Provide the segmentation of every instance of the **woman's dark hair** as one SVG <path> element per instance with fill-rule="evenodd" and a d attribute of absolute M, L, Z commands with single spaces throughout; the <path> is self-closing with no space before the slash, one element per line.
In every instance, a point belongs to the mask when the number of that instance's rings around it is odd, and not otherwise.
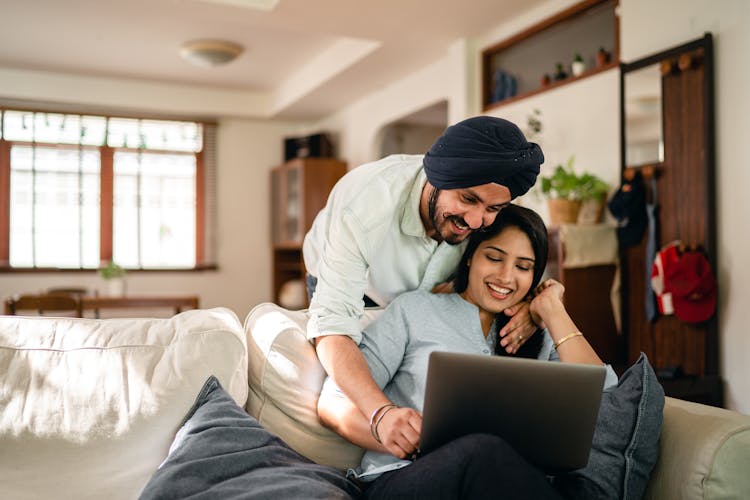
<path fill-rule="evenodd" d="M 469 261 L 481 243 L 496 236 L 507 227 L 515 227 L 522 231 L 529 238 L 535 259 L 531 286 L 529 292 L 529 297 L 540 282 L 545 269 L 548 257 L 548 235 L 546 226 L 539 215 L 531 209 L 512 204 L 501 210 L 496 217 L 494 222 L 485 230 L 473 233 L 470 237 L 465 251 L 458 265 L 453 284 L 454 292 L 459 293 L 464 292 L 468 286 L 469 272 Z M 525 357 L 536 357 L 542 345 L 543 337 L 535 333 L 518 351 L 518 356 Z M 500 313 L 495 317 L 498 324 L 498 331 L 506 324 L 509 319 L 505 314 Z M 495 354 L 502 355 L 507 354 L 498 341 Z"/>

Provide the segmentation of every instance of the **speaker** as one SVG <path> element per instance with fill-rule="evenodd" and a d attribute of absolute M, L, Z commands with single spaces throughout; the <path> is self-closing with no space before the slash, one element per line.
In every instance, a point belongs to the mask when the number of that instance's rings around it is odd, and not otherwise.
<path fill-rule="evenodd" d="M 320 157 L 334 157 L 332 145 L 327 135 L 323 133 L 300 137 L 285 138 L 284 142 L 285 156 L 284 154 L 285 161 L 295 158 Z"/>

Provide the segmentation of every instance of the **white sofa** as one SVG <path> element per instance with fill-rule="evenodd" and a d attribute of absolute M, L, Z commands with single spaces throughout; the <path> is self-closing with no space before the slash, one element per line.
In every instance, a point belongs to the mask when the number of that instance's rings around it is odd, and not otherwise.
<path fill-rule="evenodd" d="M 234 313 L 226 309 L 187 311 L 169 319 L 121 319 L 109 320 L 0 317 L 0 497 L 11 499 L 61 498 L 118 500 L 136 498 L 152 474 L 165 458 L 175 434 L 206 378 L 213 373 L 236 402 L 299 452 L 316 461 L 343 468 L 356 464 L 362 451 L 319 425 L 314 411 L 324 374 L 311 345 L 304 339 L 305 312 L 288 312 L 272 304 L 261 304 L 248 315 L 243 329 Z M 750 476 L 745 472 L 750 459 L 750 416 L 667 398 L 659 459 L 645 496 L 651 499 L 750 498 Z"/>

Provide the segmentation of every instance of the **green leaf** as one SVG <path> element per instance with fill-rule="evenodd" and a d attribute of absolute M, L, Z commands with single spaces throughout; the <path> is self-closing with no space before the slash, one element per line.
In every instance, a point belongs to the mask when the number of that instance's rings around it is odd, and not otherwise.
<path fill-rule="evenodd" d="M 551 176 L 547 177 L 541 177 L 541 188 L 542 192 L 547 198 L 556 199 L 586 200 L 598 198 L 607 193 L 610 187 L 607 183 L 597 176 L 593 174 L 586 172 L 579 175 L 575 172 L 574 166 L 575 156 L 573 155 L 568 160 L 565 165 L 560 164 L 556 166 Z"/>

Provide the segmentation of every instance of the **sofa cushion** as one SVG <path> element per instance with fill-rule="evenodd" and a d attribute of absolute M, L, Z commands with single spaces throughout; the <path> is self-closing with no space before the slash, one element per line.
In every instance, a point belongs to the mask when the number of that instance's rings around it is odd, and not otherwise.
<path fill-rule="evenodd" d="M 167 459 L 147 484 L 141 496 L 141 500 L 173 498 L 240 499 L 266 499 L 273 500 L 299 498 L 312 499 L 348 499 L 359 496 L 361 490 L 339 471 L 331 467 L 315 464 L 291 449 L 280 439 L 266 430 L 224 391 L 216 378 L 212 376 L 206 382 L 175 439 Z"/>
<path fill-rule="evenodd" d="M 63 490 L 67 497 L 81 499 L 131 499 L 136 497 L 165 456 L 184 416 L 208 376 L 215 375 L 239 404 L 245 404 L 247 393 L 247 356 L 244 336 L 236 314 L 226 309 L 188 311 L 168 319 L 83 319 L 0 317 L 0 438 L 0 488 L 7 499 L 57 498 Z"/>
<path fill-rule="evenodd" d="M 271 303 L 265 303 L 257 306 L 250 312 L 245 321 L 249 360 L 249 379 L 250 389 L 246 409 L 265 427 L 279 436 L 299 453 L 318 463 L 330 465 L 343 470 L 360 465 L 363 450 L 321 425 L 317 415 L 317 402 L 326 374 L 319 362 L 313 345 L 306 338 L 307 311 L 290 311 Z M 360 324 L 364 325 L 380 313 L 379 309 L 367 310 Z"/>
<path fill-rule="evenodd" d="M 648 483 L 651 470 L 657 461 L 664 403 L 664 392 L 643 352 L 638 361 L 624 373 L 615 387 L 603 393 L 588 465 L 582 469 L 556 477 L 555 486 L 566 498 L 585 499 L 640 499 Z"/>

